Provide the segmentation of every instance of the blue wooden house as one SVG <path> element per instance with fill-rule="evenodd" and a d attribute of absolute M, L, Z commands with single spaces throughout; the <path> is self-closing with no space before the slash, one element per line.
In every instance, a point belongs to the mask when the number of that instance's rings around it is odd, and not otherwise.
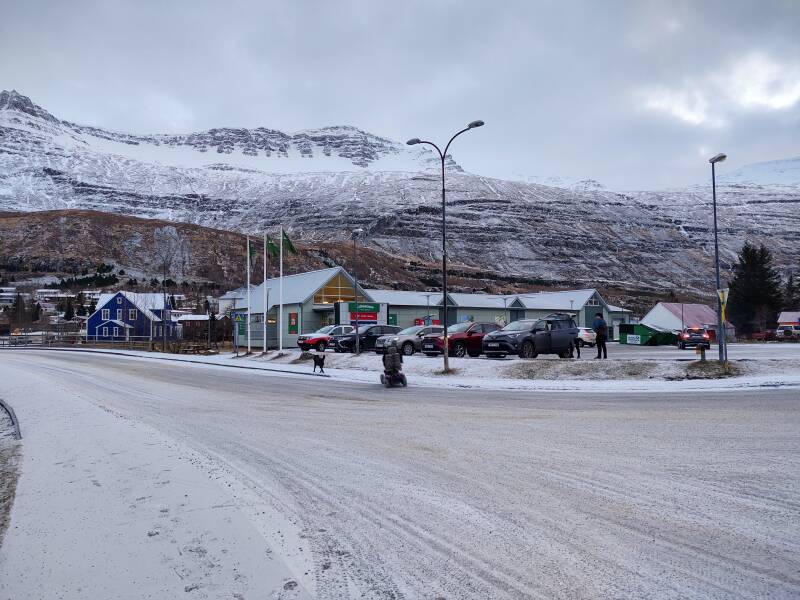
<path fill-rule="evenodd" d="M 171 308 L 169 298 L 160 293 L 140 293 L 122 291 L 101 295 L 94 313 L 87 320 L 86 339 L 90 341 L 103 341 L 107 342 L 124 341 L 146 341 L 162 339 L 166 327 L 166 339 L 176 339 L 178 331 L 177 324 L 170 316 Z"/>

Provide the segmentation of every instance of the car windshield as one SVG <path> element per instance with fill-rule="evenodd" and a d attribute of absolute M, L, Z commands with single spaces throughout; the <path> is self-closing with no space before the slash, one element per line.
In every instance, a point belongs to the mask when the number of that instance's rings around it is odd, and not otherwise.
<path fill-rule="evenodd" d="M 509 324 L 502 328 L 502 331 L 518 331 L 529 330 L 532 328 L 533 322 L 520 320 L 521 321 L 515 321 Z"/>
<path fill-rule="evenodd" d="M 365 333 L 375 325 L 360 325 L 358 329 L 358 333 L 361 334 Z"/>
<path fill-rule="evenodd" d="M 700 334 L 704 333 L 704 330 L 702 329 L 698 329 L 692 328 L 694 329 L 687 329 L 687 333 L 694 334 Z"/>
<path fill-rule="evenodd" d="M 321 334 L 325 334 L 329 333 L 333 330 L 335 326 L 331 325 L 320 328 L 320 329 L 315 332 L 316 333 Z"/>
<path fill-rule="evenodd" d="M 417 333 L 421 331 L 424 327 L 422 326 L 413 326 L 407 328 L 400 331 L 399 331 L 398 335 L 412 335 Z"/>
<path fill-rule="evenodd" d="M 463 322 L 465 323 L 460 323 L 449 326 L 447 330 L 449 334 L 450 333 L 454 333 L 465 332 L 474 324 L 470 322 Z"/>

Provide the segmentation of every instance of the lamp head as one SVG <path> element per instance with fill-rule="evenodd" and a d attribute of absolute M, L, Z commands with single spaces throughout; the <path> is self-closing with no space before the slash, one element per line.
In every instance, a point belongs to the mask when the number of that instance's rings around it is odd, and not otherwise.
<path fill-rule="evenodd" d="M 470 129 L 479 127 L 484 125 L 484 121 L 480 120 L 476 120 L 468 124 L 468 128 Z"/>
<path fill-rule="evenodd" d="M 415 145 L 421 143 L 421 140 L 418 138 L 413 138 L 407 141 L 407 145 Z"/>
<path fill-rule="evenodd" d="M 722 153 L 720 153 L 709 159 L 709 163 L 714 164 L 719 162 L 723 162 L 727 157 L 726 154 Z"/>

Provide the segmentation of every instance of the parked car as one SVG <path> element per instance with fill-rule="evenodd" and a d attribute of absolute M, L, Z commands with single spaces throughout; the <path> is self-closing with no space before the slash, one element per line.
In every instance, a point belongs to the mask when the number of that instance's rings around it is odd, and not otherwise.
<path fill-rule="evenodd" d="M 596 343 L 596 334 L 593 329 L 584 327 L 578 327 L 578 334 L 576 342 L 580 347 L 586 346 L 593 347 Z"/>
<path fill-rule="evenodd" d="M 680 349 L 685 349 L 689 347 L 703 347 L 709 350 L 710 346 L 710 335 L 705 328 L 685 328 L 679 335 L 678 345 Z"/>
<path fill-rule="evenodd" d="M 385 335 L 395 334 L 402 330 L 400 327 L 387 325 L 361 325 L 358 330 L 358 334 L 354 331 L 347 334 L 337 336 L 333 338 L 335 344 L 334 348 L 336 352 L 355 352 L 356 348 L 356 335 L 358 335 L 359 343 L 359 349 L 362 351 L 374 349 L 378 338 Z"/>
<path fill-rule="evenodd" d="M 773 330 L 765 330 L 751 333 L 750 339 L 754 341 L 770 341 L 776 339 L 776 332 Z"/>
<path fill-rule="evenodd" d="M 396 346 L 401 354 L 410 356 L 417 352 L 421 351 L 421 346 L 422 340 L 425 336 L 442 334 L 444 329 L 442 326 L 413 326 L 402 330 L 396 334 L 392 335 L 383 335 L 376 340 L 375 347 L 375 352 L 381 354 L 386 352 L 386 348 L 390 346 Z"/>
<path fill-rule="evenodd" d="M 503 357 L 509 354 L 516 354 L 523 358 L 535 358 L 540 354 L 556 354 L 563 358 L 569 357 L 575 340 L 578 336 L 578 328 L 570 315 L 554 314 L 541 319 L 525 319 L 512 322 L 502 329 L 493 333 L 486 335 L 483 340 L 483 351 L 489 357 Z"/>
<path fill-rule="evenodd" d="M 300 335 L 297 339 L 297 343 L 300 348 L 305 351 L 309 350 L 313 348 L 320 352 L 324 352 L 327 348 L 331 346 L 331 337 L 339 335 L 343 335 L 354 331 L 354 327 L 349 325 L 329 325 L 322 328 L 313 333 Z"/>
<path fill-rule="evenodd" d="M 486 334 L 501 329 L 498 324 L 486 322 L 482 323 L 464 322 L 452 325 L 447 329 L 448 337 L 448 352 L 450 356 L 462 357 L 466 355 L 477 358 L 482 352 L 482 340 Z M 422 352 L 429 356 L 435 356 L 444 352 L 444 338 L 443 333 L 435 335 L 426 335 L 421 342 Z"/>
<path fill-rule="evenodd" d="M 800 338 L 800 325 L 779 325 L 776 331 L 776 339 L 787 339 Z"/>

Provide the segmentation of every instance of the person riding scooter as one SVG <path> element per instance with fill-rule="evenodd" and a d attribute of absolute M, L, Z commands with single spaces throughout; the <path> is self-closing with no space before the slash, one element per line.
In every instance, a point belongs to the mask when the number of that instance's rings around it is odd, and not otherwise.
<path fill-rule="evenodd" d="M 400 382 L 403 386 L 407 385 L 406 378 L 402 371 L 402 364 L 403 362 L 402 355 L 397 352 L 396 346 L 388 346 L 385 354 L 382 359 L 384 371 L 381 377 L 381 382 L 388 387 Z"/>

